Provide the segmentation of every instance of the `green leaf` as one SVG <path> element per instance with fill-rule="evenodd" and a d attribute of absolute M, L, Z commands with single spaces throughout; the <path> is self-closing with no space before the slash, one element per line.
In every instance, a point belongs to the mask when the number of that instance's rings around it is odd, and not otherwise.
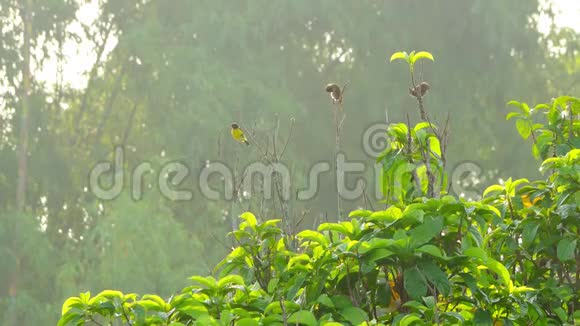
<path fill-rule="evenodd" d="M 428 127 L 431 125 L 429 122 L 419 122 L 413 129 L 413 130 L 415 133 L 418 132 L 418 131 Z"/>
<path fill-rule="evenodd" d="M 473 321 L 474 325 L 479 326 L 491 326 L 493 323 L 492 315 L 489 311 L 480 309 L 479 309 L 475 312 Z"/>
<path fill-rule="evenodd" d="M 557 255 L 559 260 L 564 262 L 565 261 L 573 260 L 575 257 L 575 253 L 577 244 L 576 240 L 570 237 L 563 237 L 559 242 L 557 248 Z"/>
<path fill-rule="evenodd" d="M 331 299 L 333 302 L 336 308 L 341 310 L 346 308 L 352 306 L 352 301 L 351 303 L 350 299 L 343 295 L 334 295 L 336 296 L 332 296 Z"/>
<path fill-rule="evenodd" d="M 264 313 L 267 314 L 279 314 L 283 312 L 282 306 L 280 301 L 276 301 L 271 303 L 265 308 Z M 300 309 L 300 305 L 294 302 L 290 301 L 284 301 L 284 308 L 287 313 L 291 313 Z"/>
<path fill-rule="evenodd" d="M 324 246 L 328 246 L 328 241 L 323 234 L 320 233 L 316 231 L 310 230 L 305 230 L 295 235 L 299 238 L 315 242 L 320 244 Z"/>
<path fill-rule="evenodd" d="M 298 274 L 290 280 L 288 283 L 286 294 L 286 298 L 291 299 L 293 299 L 301 288 L 303 284 L 307 277 L 307 275 L 303 274 Z"/>
<path fill-rule="evenodd" d="M 549 105 L 545 104 L 539 104 L 534 107 L 534 111 L 543 110 L 549 110 L 552 108 Z"/>
<path fill-rule="evenodd" d="M 57 325 L 58 326 L 71 326 L 84 325 L 84 323 L 82 324 L 79 323 L 80 321 L 83 317 L 84 316 L 78 313 L 71 313 L 62 317 L 59 321 Z"/>
<path fill-rule="evenodd" d="M 433 261 L 423 261 L 420 263 L 420 267 L 422 270 L 423 274 L 430 282 L 434 284 L 441 294 L 445 296 L 449 295 L 451 288 L 448 278 L 446 273 L 441 270 Z"/>
<path fill-rule="evenodd" d="M 389 135 L 393 136 L 396 140 L 402 143 L 407 143 L 408 131 L 409 133 L 408 128 L 406 124 L 402 123 L 396 123 L 398 124 L 393 124 L 389 125 L 388 130 Z"/>
<path fill-rule="evenodd" d="M 162 309 L 169 307 L 169 305 L 160 297 L 161 296 L 148 294 L 149 295 L 144 295 L 141 300 L 142 301 L 151 301 L 155 303 L 156 305 Z"/>
<path fill-rule="evenodd" d="M 568 315 L 565 310 L 561 307 L 558 307 L 554 309 L 554 311 L 562 323 L 566 322 L 568 318 Z"/>
<path fill-rule="evenodd" d="M 434 245 L 428 244 L 416 249 L 417 252 L 425 253 L 438 258 L 444 258 L 443 254 L 441 249 Z"/>
<path fill-rule="evenodd" d="M 487 187 L 483 193 L 483 197 L 486 197 L 486 195 L 492 192 L 501 192 L 505 190 L 505 189 L 503 186 L 499 185 L 492 185 L 488 187 Z"/>
<path fill-rule="evenodd" d="M 436 137 L 429 137 L 429 147 L 431 152 L 435 154 L 440 158 L 442 153 L 441 154 L 441 149 L 439 139 Z"/>
<path fill-rule="evenodd" d="M 417 208 L 410 205 L 405 208 L 402 218 L 398 221 L 400 227 L 415 226 L 415 225 L 423 223 L 424 219 L 425 212 L 422 210 Z"/>
<path fill-rule="evenodd" d="M 309 256 L 306 254 L 301 254 L 291 258 L 288 262 L 287 267 L 288 269 L 292 269 L 293 266 L 297 264 L 305 264 L 310 262 L 310 256 Z"/>
<path fill-rule="evenodd" d="M 116 299 L 114 298 L 121 299 L 122 301 L 123 297 L 124 297 L 122 292 L 114 290 L 105 290 L 101 292 L 94 298 L 98 298 L 102 297 L 110 299 Z"/>
<path fill-rule="evenodd" d="M 532 221 L 528 223 L 523 227 L 522 238 L 522 243 L 524 247 L 528 247 L 532 244 L 536 237 L 536 235 L 540 225 L 538 221 Z"/>
<path fill-rule="evenodd" d="M 365 241 L 361 242 L 361 244 L 359 248 L 359 253 L 363 254 L 372 250 L 381 248 L 384 249 L 393 246 L 396 241 L 392 239 L 373 238 L 369 241 Z"/>
<path fill-rule="evenodd" d="M 482 249 L 478 247 L 472 247 L 467 249 L 466 249 L 463 254 L 469 257 L 479 258 L 480 260 L 485 261 L 487 260 L 487 253 Z"/>
<path fill-rule="evenodd" d="M 520 135 L 523 139 L 527 139 L 531 134 L 532 130 L 531 122 L 529 120 L 519 119 L 516 122 L 516 127 Z"/>
<path fill-rule="evenodd" d="M 372 211 L 368 210 L 355 210 L 350 212 L 348 217 L 350 218 L 357 217 L 367 217 L 371 215 L 372 213 Z"/>
<path fill-rule="evenodd" d="M 245 318 L 241 319 L 236 322 L 236 326 L 259 326 L 260 324 L 256 319 L 250 318 Z"/>
<path fill-rule="evenodd" d="M 401 218 L 402 214 L 402 210 L 394 206 L 392 206 L 383 211 L 379 211 L 371 214 L 366 220 L 373 221 L 388 222 L 392 222 L 396 220 Z"/>
<path fill-rule="evenodd" d="M 525 183 L 529 183 L 529 180 L 524 178 L 513 181 L 513 182 L 508 185 L 507 183 L 506 186 L 508 192 L 511 197 L 515 196 L 515 191 L 516 191 L 518 186 Z"/>
<path fill-rule="evenodd" d="M 264 227 L 269 226 L 276 226 L 280 221 L 281 223 L 281 219 L 273 219 L 271 220 L 266 221 L 260 225 Z"/>
<path fill-rule="evenodd" d="M 520 117 L 523 115 L 519 112 L 511 112 L 507 114 L 506 119 L 507 120 L 509 120 L 514 117 Z"/>
<path fill-rule="evenodd" d="M 402 59 L 408 61 L 408 54 L 405 52 L 395 52 L 390 58 L 390 62 L 394 62 L 392 61 Z"/>
<path fill-rule="evenodd" d="M 319 325 L 313 313 L 307 310 L 302 310 L 292 314 L 288 319 L 288 323 L 297 324 L 299 324 L 311 326 L 315 326 Z"/>
<path fill-rule="evenodd" d="M 348 321 L 353 325 L 358 325 L 368 320 L 368 316 L 365 311 L 357 307 L 351 307 L 353 306 L 343 309 L 340 313 L 342 317 Z"/>
<path fill-rule="evenodd" d="M 428 52 L 424 51 L 422 51 L 413 55 L 411 59 L 411 64 L 413 64 L 417 61 L 421 59 L 428 59 L 432 61 L 434 61 L 434 58 L 432 54 Z"/>
<path fill-rule="evenodd" d="M 462 315 L 460 313 L 454 312 L 445 312 L 440 315 L 445 318 L 446 317 L 452 318 L 459 322 L 459 325 L 461 325 L 464 323 L 464 319 Z M 454 322 L 453 324 L 455 324 Z"/>
<path fill-rule="evenodd" d="M 407 269 L 404 273 L 404 287 L 409 296 L 415 300 L 420 301 L 422 297 L 426 295 L 427 291 L 427 286 L 423 277 L 420 272 L 416 267 L 411 267 L 413 268 Z"/>
<path fill-rule="evenodd" d="M 255 216 L 250 212 L 246 212 L 242 214 L 241 213 L 240 218 L 245 220 L 245 223 L 241 223 L 240 226 L 240 230 L 242 230 L 246 227 L 244 226 L 248 226 L 252 229 L 256 229 L 255 228 L 257 224 L 257 220 Z"/>
<path fill-rule="evenodd" d="M 443 217 L 430 217 L 425 219 L 423 224 L 416 227 L 409 232 L 409 236 L 411 240 L 409 244 L 411 248 L 415 248 L 420 246 L 430 241 L 434 237 L 441 232 L 443 225 Z"/>
<path fill-rule="evenodd" d="M 216 285 L 220 288 L 226 287 L 224 286 L 234 284 L 237 285 L 244 285 L 244 278 L 239 275 L 229 275 L 225 277 L 220 279 Z"/>
<path fill-rule="evenodd" d="M 530 109 L 527 103 L 523 102 L 522 102 L 520 106 L 520 108 L 524 114 L 525 116 L 529 116 L 530 110 Z"/>
<path fill-rule="evenodd" d="M 513 286 L 510 279 L 510 275 L 509 272 L 505 266 L 499 262 L 493 259 L 489 258 L 488 258 L 487 262 L 484 263 L 484 265 L 494 272 L 498 274 L 499 275 L 502 282 L 509 290 L 511 292 Z"/>
<path fill-rule="evenodd" d="M 407 326 L 411 325 L 415 322 L 420 321 L 422 321 L 422 318 L 417 314 L 412 313 L 412 314 L 405 315 L 397 324 L 397 325 L 402 326 Z"/>
<path fill-rule="evenodd" d="M 215 279 L 211 276 L 206 277 L 198 276 L 193 276 L 189 278 L 189 279 L 199 284 L 208 289 L 213 289 L 217 287 L 217 283 Z"/>
<path fill-rule="evenodd" d="M 344 235 L 348 235 L 349 233 L 345 226 L 338 223 L 323 223 L 318 227 L 318 231 L 335 231 L 340 233 Z"/>
<path fill-rule="evenodd" d="M 317 302 L 325 306 L 330 308 L 334 308 L 335 306 L 331 299 L 325 294 L 321 294 L 316 301 Z"/>
<path fill-rule="evenodd" d="M 387 249 L 377 249 L 370 251 L 370 253 L 369 254 L 365 256 L 365 261 L 372 262 L 392 256 L 394 253 L 391 251 Z"/>
<path fill-rule="evenodd" d="M 62 307 L 61 314 L 62 315 L 64 316 L 71 308 L 80 308 L 84 305 L 83 304 L 80 298 L 76 297 L 69 297 L 64 303 Z"/>
<path fill-rule="evenodd" d="M 513 293 L 518 294 L 516 293 L 528 292 L 535 291 L 535 289 L 530 287 L 525 286 L 521 286 L 519 287 L 515 287 L 512 292 Z"/>

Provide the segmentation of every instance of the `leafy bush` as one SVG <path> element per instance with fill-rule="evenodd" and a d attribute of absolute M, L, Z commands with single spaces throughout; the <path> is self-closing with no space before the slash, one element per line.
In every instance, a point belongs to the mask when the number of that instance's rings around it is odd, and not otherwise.
<path fill-rule="evenodd" d="M 324 325 L 420 325 L 443 324 L 484 325 L 559 325 L 579 322 L 580 256 L 577 244 L 579 239 L 580 166 L 579 131 L 580 98 L 561 97 L 530 109 L 526 103 L 512 102 L 519 110 L 508 115 L 508 119 L 516 118 L 517 130 L 524 139 L 532 138 L 534 155 L 543 161 L 540 168 L 546 175 L 546 180 L 531 182 L 525 179 L 511 180 L 487 188 L 481 201 L 467 201 L 446 194 L 446 177 L 442 135 L 431 122 L 422 121 L 414 127 L 403 123 L 391 125 L 389 132 L 393 142 L 377 160 L 383 165 L 382 181 L 387 209 L 377 211 L 361 210 L 351 211 L 348 221 L 321 224 L 317 230 L 305 230 L 295 235 L 284 233 L 275 219 L 260 223 L 251 212 L 242 213 L 239 229 L 231 233 L 238 245 L 216 266 L 214 276 L 194 276 L 190 278 L 192 285 L 166 300 L 156 295 L 141 296 L 108 290 L 92 297 L 89 292 L 65 300 L 59 325 L 82 325 L 89 323 L 100 325 Z M 407 59 L 413 74 L 414 54 L 401 53 L 393 58 Z M 423 58 L 433 58 L 419 52 Z"/>

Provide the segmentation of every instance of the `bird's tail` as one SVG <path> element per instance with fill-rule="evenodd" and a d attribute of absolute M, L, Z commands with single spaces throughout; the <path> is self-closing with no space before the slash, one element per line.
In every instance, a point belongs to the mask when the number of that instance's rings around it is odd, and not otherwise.
<path fill-rule="evenodd" d="M 251 144 L 246 140 L 244 140 L 244 143 L 248 146 Z"/>

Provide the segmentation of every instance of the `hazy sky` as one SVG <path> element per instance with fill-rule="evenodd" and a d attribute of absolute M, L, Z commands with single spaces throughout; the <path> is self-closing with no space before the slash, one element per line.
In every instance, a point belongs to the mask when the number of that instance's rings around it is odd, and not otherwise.
<path fill-rule="evenodd" d="M 87 75 L 95 61 L 96 57 L 95 51 L 89 42 L 78 44 L 74 42 L 68 42 L 63 45 L 63 50 L 66 60 L 63 71 L 63 78 L 64 82 L 76 88 L 85 88 L 87 81 Z M 580 32 L 580 0 L 545 0 L 546 3 L 553 3 L 557 17 L 556 22 L 557 27 L 570 27 Z M 76 14 L 79 21 L 83 21 L 88 27 L 98 16 L 98 2 L 93 0 L 82 6 Z M 54 60 L 47 60 L 41 71 L 35 76 L 38 80 L 47 82 L 49 87 L 56 80 L 57 66 Z M 549 16 L 539 16 L 539 28 L 540 32 L 545 33 L 549 32 L 550 24 Z M 83 35 L 83 29 L 79 23 L 75 22 L 69 26 L 70 31 Z M 115 47 L 117 40 L 113 38 L 109 40 L 103 55 L 105 56 Z"/>

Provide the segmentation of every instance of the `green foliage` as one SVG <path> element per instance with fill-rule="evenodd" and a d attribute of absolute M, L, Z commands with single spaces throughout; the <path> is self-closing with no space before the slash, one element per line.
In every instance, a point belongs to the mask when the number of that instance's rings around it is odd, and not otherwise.
<path fill-rule="evenodd" d="M 538 32 L 533 17 L 540 15 L 540 0 L 443 2 L 436 0 L 416 2 L 344 2 L 284 0 L 260 0 L 244 3 L 221 1 L 50 0 L 46 1 L 0 0 L 0 208 L 0 321 L 7 326 L 56 324 L 60 302 L 81 291 L 113 287 L 125 292 L 156 293 L 164 298 L 185 285 L 187 275 L 203 274 L 221 258 L 229 246 L 221 244 L 222 235 L 231 230 L 230 220 L 257 203 L 244 200 L 240 203 L 204 201 L 197 192 L 191 202 L 172 202 L 156 196 L 156 178 L 149 174 L 144 181 L 145 200 L 133 204 L 127 197 L 103 203 L 86 191 L 88 170 L 97 162 L 108 159 L 114 144 L 126 145 L 126 167 L 130 169 L 143 162 L 153 162 L 157 172 L 161 163 L 173 160 L 184 161 L 194 170 L 206 160 L 230 163 L 252 159 L 229 144 L 224 126 L 235 120 L 255 129 L 257 138 L 272 127 L 274 116 L 296 118 L 295 130 L 285 157 L 300 181 L 308 178 L 303 172 L 316 162 L 327 160 L 336 140 L 327 97 L 319 88 L 327 83 L 351 81 L 344 104 L 348 118 L 343 147 L 353 160 L 367 158 L 360 148 L 360 130 L 384 117 L 386 105 L 390 121 L 404 121 L 410 105 L 408 96 L 394 96 L 408 92 L 400 81 L 406 71 L 397 64 L 382 68 L 389 47 L 428 48 L 437 56 L 437 65 L 425 64 L 424 74 L 435 90 L 427 100 L 434 119 L 452 108 L 452 131 L 448 167 L 462 160 L 472 160 L 516 178 L 533 177 L 537 167 L 527 163 L 526 148 L 520 145 L 511 124 L 503 122 L 502 103 L 512 96 L 534 102 L 569 88 L 569 93 L 578 93 L 577 34 L 571 31 L 545 36 Z M 14 210 L 22 96 L 23 47 L 21 9 L 28 2 L 32 7 L 32 71 L 27 202 L 24 214 Z M 314 201 L 295 203 L 294 211 L 310 210 L 303 223 L 309 225 L 320 212 L 332 211 L 336 204 L 331 180 L 322 177 L 320 194 Z M 386 199 L 402 208 L 426 192 L 427 183 L 409 185 L 404 172 L 397 199 Z M 87 80 L 66 78 L 77 63 L 65 61 L 73 49 L 89 52 Z M 528 241 L 545 228 L 538 220 L 522 231 Z M 400 219 L 396 210 L 375 213 L 374 219 Z M 432 256 L 443 255 L 437 247 L 427 245 L 417 248 Z M 458 12 L 466 26 L 448 24 Z M 268 204 L 261 216 L 280 216 Z M 375 258 L 389 256 L 387 248 L 374 252 Z M 331 225 L 350 234 L 357 232 L 342 225 Z M 95 22 L 86 21 L 87 13 L 99 14 Z M 554 56 L 551 44 L 565 44 Z M 196 183 L 187 181 L 181 186 L 197 190 Z M 550 138 L 537 135 L 539 148 Z M 344 207 L 356 208 L 360 202 L 347 202 Z M 561 212 L 573 217 L 575 212 L 566 207 Z M 88 2 L 92 3 L 80 13 L 75 11 Z M 426 180 L 425 170 L 419 170 L 420 180 Z M 385 185 L 393 181 L 386 170 Z M 102 55 L 103 40 L 110 41 Z M 550 162 L 547 169 L 564 163 Z M 408 324 L 416 315 L 404 318 Z"/>
<path fill-rule="evenodd" d="M 397 52 L 392 55 L 390 59 L 390 62 L 401 59 L 406 61 L 409 66 L 411 73 L 413 73 L 415 64 L 417 60 L 424 59 L 428 59 L 434 62 L 434 58 L 432 54 L 428 52 L 424 51 L 417 52 L 413 51 L 412 52 L 408 54 L 407 52 Z"/>
<path fill-rule="evenodd" d="M 444 324 L 480 325 L 570 325 L 578 321 L 579 294 L 577 290 L 579 249 L 580 151 L 572 146 L 553 150 L 563 144 L 573 144 L 578 141 L 580 129 L 573 119 L 560 119 L 568 109 L 575 118 L 577 98 L 557 98 L 547 112 L 548 122 L 531 131 L 530 135 L 543 134 L 547 129 L 555 133 L 546 145 L 551 155 L 541 164 L 548 177 L 544 181 L 512 180 L 488 188 L 480 202 L 470 202 L 449 196 L 438 198 L 417 197 L 392 203 L 384 210 L 375 211 L 363 210 L 351 211 L 351 221 L 321 224 L 316 230 L 305 230 L 292 237 L 278 227 L 279 219 L 261 222 L 250 211 L 239 216 L 244 222 L 232 233 L 237 245 L 215 268 L 215 277 L 191 276 L 192 284 L 167 300 L 154 295 L 140 296 L 107 290 L 92 298 L 88 292 L 64 302 L 60 325 L 83 325 L 87 320 L 103 324 L 123 323 L 133 325 L 283 325 L 288 324 L 315 325 L 421 325 Z M 394 123 L 388 131 L 395 140 L 385 156 L 408 144 L 409 126 Z M 423 126 L 412 128 L 411 137 L 420 143 Z M 287 241 L 298 241 L 297 250 L 290 250 Z M 402 180 L 402 189 L 412 182 Z"/>

